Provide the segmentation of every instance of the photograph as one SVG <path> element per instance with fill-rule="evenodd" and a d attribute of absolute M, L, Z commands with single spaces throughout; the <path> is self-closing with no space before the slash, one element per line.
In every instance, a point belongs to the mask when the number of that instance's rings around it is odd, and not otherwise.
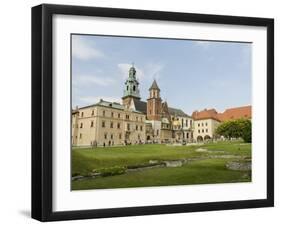
<path fill-rule="evenodd" d="M 141 187 L 197 185 L 225 183 L 250 183 L 252 179 L 252 57 L 252 42 L 246 42 L 182 39 L 146 37 L 116 36 L 72 33 L 70 39 L 71 54 L 70 59 L 71 75 L 71 142 L 71 190 L 136 188 Z"/>

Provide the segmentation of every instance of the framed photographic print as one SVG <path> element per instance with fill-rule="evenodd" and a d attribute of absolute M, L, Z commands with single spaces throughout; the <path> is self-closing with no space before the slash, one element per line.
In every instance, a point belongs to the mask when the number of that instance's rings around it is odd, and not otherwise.
<path fill-rule="evenodd" d="M 274 206 L 274 19 L 169 12 L 43 4 L 32 8 L 32 217 L 41 221 L 47 221 L 126 216 L 262 207 Z"/>

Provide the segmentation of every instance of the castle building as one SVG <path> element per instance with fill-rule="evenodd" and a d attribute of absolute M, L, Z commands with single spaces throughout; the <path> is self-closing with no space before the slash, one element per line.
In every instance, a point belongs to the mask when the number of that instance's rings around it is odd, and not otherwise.
<path fill-rule="evenodd" d="M 180 109 L 169 107 L 167 102 L 162 100 L 159 86 L 155 79 L 152 83 L 148 91 L 148 96 L 147 101 L 142 101 L 140 96 L 139 83 L 136 74 L 136 70 L 133 65 L 129 70 L 128 78 L 125 82 L 122 100 L 122 104 L 114 102 L 110 102 L 101 99 L 98 103 L 78 108 L 72 110 L 72 146 L 107 146 L 133 144 L 148 143 L 170 143 L 179 142 L 183 143 L 187 142 L 202 141 L 214 138 L 215 129 L 223 121 L 241 118 L 251 118 L 251 106 L 227 109 L 224 113 L 219 113 L 214 109 L 193 112 L 192 116 L 190 116 Z"/>
<path fill-rule="evenodd" d="M 203 111 L 197 112 L 199 111 L 194 111 L 192 115 L 192 116 L 194 120 L 194 139 L 199 142 L 215 138 L 215 131 L 221 122 L 224 122 L 229 120 L 246 119 L 250 119 L 251 121 L 252 113 L 251 115 L 252 110 L 251 106 L 244 106 L 240 107 L 226 109 L 223 113 L 219 113 L 214 109 L 204 109 Z"/>
<path fill-rule="evenodd" d="M 145 142 L 145 115 L 141 112 L 125 108 L 124 106 L 118 103 L 105 101 L 101 99 L 98 103 L 77 109 L 72 112 L 72 145 L 77 146 L 107 146 L 128 144 L 143 143 Z"/>
<path fill-rule="evenodd" d="M 217 111 L 214 109 L 203 109 L 205 110 L 199 112 L 197 111 L 193 112 L 192 116 L 194 120 L 194 138 L 197 142 L 201 142 L 205 140 L 213 139 L 215 135 L 215 131 L 219 124 L 220 124 L 221 120 L 219 119 Z"/>

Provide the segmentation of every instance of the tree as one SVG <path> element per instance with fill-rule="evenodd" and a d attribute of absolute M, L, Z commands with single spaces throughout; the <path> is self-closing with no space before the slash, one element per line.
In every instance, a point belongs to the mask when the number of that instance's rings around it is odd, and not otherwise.
<path fill-rule="evenodd" d="M 239 119 L 237 120 L 232 120 L 221 123 L 217 128 L 215 132 L 216 132 L 216 134 L 223 136 L 229 139 L 232 138 L 241 138 L 246 142 L 251 142 L 251 121 L 247 119 Z"/>

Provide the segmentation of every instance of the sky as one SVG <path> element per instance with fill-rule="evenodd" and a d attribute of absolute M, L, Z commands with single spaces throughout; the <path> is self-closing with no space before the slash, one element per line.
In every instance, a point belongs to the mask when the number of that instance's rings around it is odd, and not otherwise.
<path fill-rule="evenodd" d="M 129 69 L 133 63 L 136 70 L 136 76 L 140 83 L 139 87 L 141 98 L 144 102 L 148 97 L 148 90 L 155 78 L 161 91 L 160 95 L 163 101 L 167 101 L 169 107 L 178 108 L 191 115 L 193 111 L 213 108 L 222 113 L 226 108 L 251 105 L 251 43 L 220 42 L 210 41 L 184 40 L 169 39 L 122 37 L 89 35 L 72 35 L 72 107 L 80 107 L 96 103 L 101 99 L 120 103 Z"/>

